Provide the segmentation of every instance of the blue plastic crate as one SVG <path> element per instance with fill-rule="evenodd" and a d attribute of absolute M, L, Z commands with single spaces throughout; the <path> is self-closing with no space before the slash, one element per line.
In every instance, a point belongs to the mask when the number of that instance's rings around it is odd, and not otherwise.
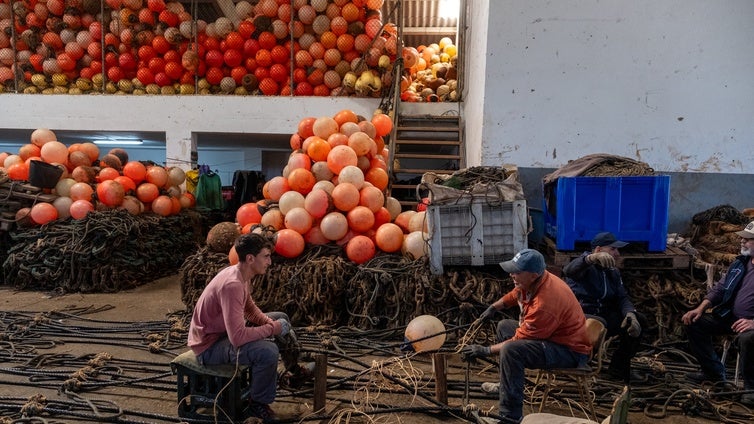
<path fill-rule="evenodd" d="M 576 242 L 588 242 L 598 233 L 604 231 L 613 232 L 617 238 L 630 242 L 646 243 L 648 251 L 665 251 L 667 238 L 670 176 L 629 176 L 625 177 L 559 177 L 553 190 L 544 189 L 545 232 L 556 241 L 556 247 L 560 250 L 574 250 Z"/>

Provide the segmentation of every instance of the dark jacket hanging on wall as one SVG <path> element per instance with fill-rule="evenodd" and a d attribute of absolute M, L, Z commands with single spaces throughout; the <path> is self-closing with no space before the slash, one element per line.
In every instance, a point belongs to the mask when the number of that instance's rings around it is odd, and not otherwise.
<path fill-rule="evenodd" d="M 231 210 L 236 210 L 243 204 L 251 202 L 255 202 L 263 198 L 262 189 L 265 179 L 264 175 L 258 171 L 252 171 L 238 170 L 234 172 L 232 184 L 234 189 L 232 201 L 228 208 Z"/>

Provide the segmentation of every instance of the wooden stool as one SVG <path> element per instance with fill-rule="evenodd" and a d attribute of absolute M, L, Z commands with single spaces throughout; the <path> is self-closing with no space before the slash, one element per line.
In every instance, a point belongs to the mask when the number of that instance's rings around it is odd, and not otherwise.
<path fill-rule="evenodd" d="M 249 398 L 251 377 L 250 370 L 247 366 L 231 364 L 205 366 L 199 364 L 193 351 L 188 350 L 171 361 L 171 369 L 177 376 L 178 416 L 185 418 L 205 419 L 230 422 L 243 421 Z"/>

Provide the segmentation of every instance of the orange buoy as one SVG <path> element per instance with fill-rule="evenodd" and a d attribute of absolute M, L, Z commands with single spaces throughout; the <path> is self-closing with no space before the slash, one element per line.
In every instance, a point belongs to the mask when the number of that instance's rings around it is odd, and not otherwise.
<path fill-rule="evenodd" d="M 60 163 L 64 164 L 67 163 L 68 157 L 68 148 L 62 143 L 58 141 L 53 140 L 48 142 L 41 146 L 39 153 L 39 155 L 42 159 L 44 161 L 48 163 Z"/>
<path fill-rule="evenodd" d="M 376 131 L 376 136 L 383 137 L 389 134 L 392 130 L 393 124 L 392 120 L 389 116 L 382 113 L 377 113 L 372 117 L 371 122 L 374 126 Z"/>
<path fill-rule="evenodd" d="M 154 201 L 159 195 L 159 188 L 154 184 L 149 182 L 145 182 L 138 185 L 136 189 L 136 196 L 142 203 L 148 204 Z"/>
<path fill-rule="evenodd" d="M 349 136 L 348 142 L 348 146 L 351 147 L 357 156 L 361 156 L 365 155 L 370 152 L 372 145 L 376 146 L 374 142 L 367 133 L 361 131 L 357 131 Z"/>
<path fill-rule="evenodd" d="M 88 200 L 81 199 L 73 201 L 70 207 L 70 216 L 74 219 L 84 219 L 89 212 L 94 212 L 95 209 L 92 203 Z"/>
<path fill-rule="evenodd" d="M 335 133 L 339 131 L 339 125 L 335 119 L 327 116 L 323 116 L 316 119 L 312 127 L 313 134 L 316 136 L 326 140 L 330 135 Z"/>
<path fill-rule="evenodd" d="M 286 213 L 284 219 L 284 224 L 286 228 L 293 230 L 301 234 L 305 234 L 311 229 L 313 222 L 312 216 L 302 207 L 295 207 Z"/>
<path fill-rule="evenodd" d="M 33 222 L 39 225 L 43 225 L 48 223 L 57 219 L 59 215 L 58 211 L 53 204 L 44 202 L 40 202 L 35 204 L 31 207 L 30 215 Z"/>
<path fill-rule="evenodd" d="M 168 181 L 168 174 L 166 169 L 161 166 L 154 165 L 147 168 L 145 177 L 146 181 L 155 185 L 159 188 L 165 187 Z"/>
<path fill-rule="evenodd" d="M 370 183 L 377 188 L 382 191 L 386 190 L 389 181 L 389 177 L 385 169 L 378 167 L 370 167 L 366 173 L 364 177 L 366 181 Z"/>
<path fill-rule="evenodd" d="M 418 212 L 409 210 L 410 211 L 404 211 L 399 213 L 396 217 L 393 222 L 400 227 L 406 233 L 410 233 L 409 226 L 410 219 Z"/>
<path fill-rule="evenodd" d="M 99 183 L 106 180 L 113 180 L 121 174 L 115 169 L 110 167 L 106 167 L 101 169 L 97 174 L 96 179 Z"/>
<path fill-rule="evenodd" d="M 375 213 L 382 208 L 385 200 L 382 190 L 376 187 L 372 186 L 364 186 L 360 191 L 360 196 L 359 205 L 367 207 L 371 211 Z"/>
<path fill-rule="evenodd" d="M 291 229 L 282 229 L 277 232 L 275 236 L 275 252 L 286 258 L 294 258 L 300 255 L 303 251 L 305 247 L 305 242 L 303 236 L 299 233 Z"/>
<path fill-rule="evenodd" d="M 273 208 L 268 210 L 263 214 L 260 222 L 262 225 L 269 226 L 277 230 L 284 228 L 284 216 L 278 208 Z"/>
<path fill-rule="evenodd" d="M 304 233 L 304 238 L 306 242 L 312 245 L 322 245 L 326 244 L 330 242 L 323 234 L 319 226 L 313 226 L 305 235 Z"/>
<path fill-rule="evenodd" d="M 121 184 L 113 180 L 105 180 L 98 184 L 96 190 L 99 201 L 111 208 L 117 207 L 122 204 L 125 194 L 125 189 Z"/>
<path fill-rule="evenodd" d="M 345 250 L 347 256 L 353 263 L 361 264 L 373 258 L 375 254 L 375 247 L 373 242 L 370 238 L 363 235 L 357 235 L 347 242 Z"/>
<path fill-rule="evenodd" d="M 124 176 L 131 178 L 137 185 L 145 180 L 147 171 L 146 167 L 140 162 L 136 161 L 130 161 L 125 164 L 122 171 Z"/>
<path fill-rule="evenodd" d="M 327 164 L 329 169 L 335 174 L 339 174 L 344 167 L 348 166 L 356 166 L 358 162 L 356 152 L 350 147 L 346 145 L 340 145 L 332 148 L 327 157 Z"/>
<path fill-rule="evenodd" d="M 69 195 L 74 202 L 78 200 L 82 200 L 91 201 L 94 190 L 88 183 L 81 182 L 77 182 L 71 186 L 69 191 Z"/>
<path fill-rule="evenodd" d="M 305 197 L 304 206 L 305 210 L 314 218 L 320 218 L 332 210 L 332 198 L 324 189 L 314 189 Z"/>
<path fill-rule="evenodd" d="M 172 215 L 173 203 L 170 197 L 166 195 L 160 195 L 151 202 L 151 210 L 155 213 L 159 215 L 164 217 Z"/>
<path fill-rule="evenodd" d="M 332 193 L 333 203 L 336 208 L 342 211 L 349 211 L 359 204 L 360 194 L 359 196 L 359 191 L 352 183 L 340 183 L 335 186 Z"/>
<path fill-rule="evenodd" d="M 295 169 L 302 168 L 310 170 L 312 165 L 310 156 L 308 154 L 300 152 L 293 152 L 289 157 L 287 164 L 289 171 Z"/>
<path fill-rule="evenodd" d="M 402 247 L 404 239 L 404 234 L 402 229 L 398 226 L 392 223 L 384 223 L 376 230 L 375 237 L 376 243 L 379 249 L 385 252 L 391 253 L 399 251 Z"/>
<path fill-rule="evenodd" d="M 349 228 L 358 233 L 362 233 L 372 228 L 374 224 L 374 213 L 368 208 L 364 206 L 356 206 L 347 212 L 347 217 Z"/>
<path fill-rule="evenodd" d="M 236 220 L 239 225 L 243 227 L 249 224 L 253 224 L 261 222 L 261 215 L 258 209 L 256 202 L 250 202 L 244 204 L 239 207 L 236 213 Z"/>
<path fill-rule="evenodd" d="M 383 224 L 391 222 L 391 217 L 389 211 L 385 207 L 381 207 L 378 211 L 375 212 L 375 223 L 373 227 L 376 230 Z"/>
<path fill-rule="evenodd" d="M 53 131 L 49 129 L 44 128 L 40 128 L 33 131 L 30 138 L 31 143 L 35 145 L 40 147 L 46 143 L 50 141 L 57 140 L 57 138 Z"/>
<path fill-rule="evenodd" d="M 308 169 L 299 168 L 291 171 L 288 177 L 288 183 L 291 190 L 294 190 L 304 195 L 309 193 L 312 189 L 314 185 L 317 181 L 313 174 Z"/>
<path fill-rule="evenodd" d="M 273 201 L 278 202 L 282 194 L 290 190 L 289 181 L 284 177 L 280 176 L 276 176 L 271 179 L 264 184 L 263 189 L 263 193 L 264 197 Z"/>
<path fill-rule="evenodd" d="M 113 180 L 121 184 L 123 187 L 126 193 L 130 192 L 134 192 L 136 189 L 136 185 L 132 179 L 126 176 L 121 175 L 114 178 Z"/>

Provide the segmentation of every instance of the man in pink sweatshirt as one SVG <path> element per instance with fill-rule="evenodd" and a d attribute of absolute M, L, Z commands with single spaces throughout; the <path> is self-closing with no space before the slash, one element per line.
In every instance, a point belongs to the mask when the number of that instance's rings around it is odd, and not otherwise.
<path fill-rule="evenodd" d="M 188 345 L 196 355 L 199 363 L 205 365 L 228 364 L 239 364 L 251 367 L 250 415 L 261 419 L 265 422 L 275 420 L 275 415 L 269 405 L 274 401 L 277 388 L 277 371 L 279 348 L 273 337 L 284 338 L 289 334 L 291 326 L 287 314 L 280 312 L 263 313 L 255 303 L 250 294 L 250 284 L 255 276 L 265 274 L 271 263 L 272 242 L 260 234 L 243 234 L 235 242 L 235 249 L 239 258 L 239 262 L 220 271 L 205 288 L 195 306 L 189 330 Z"/>

